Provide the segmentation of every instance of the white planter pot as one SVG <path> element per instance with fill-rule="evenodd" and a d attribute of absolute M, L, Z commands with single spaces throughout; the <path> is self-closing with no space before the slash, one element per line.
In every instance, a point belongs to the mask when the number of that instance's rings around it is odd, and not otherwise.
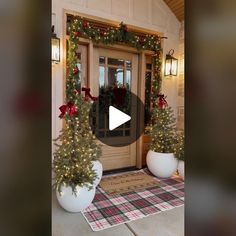
<path fill-rule="evenodd" d="M 96 180 L 95 180 L 93 185 L 96 187 L 100 182 L 102 177 L 103 171 L 103 167 L 100 161 L 93 161 L 93 167 L 92 169 L 96 172 L 97 176 Z"/>
<path fill-rule="evenodd" d="M 178 172 L 181 178 L 184 180 L 184 161 L 180 160 L 178 163 Z"/>
<path fill-rule="evenodd" d="M 149 151 L 147 154 L 147 160 L 146 158 L 148 169 L 156 176 L 162 178 L 168 178 L 172 176 L 177 169 L 178 161 L 175 157 L 173 153 L 160 153 L 149 150 Z"/>
<path fill-rule="evenodd" d="M 90 205 L 94 198 L 95 194 L 95 190 L 94 186 L 90 191 L 87 187 L 81 187 L 77 186 L 76 189 L 77 190 L 76 195 L 73 192 L 72 194 L 72 189 L 70 186 L 66 187 L 67 186 L 62 186 L 61 189 L 61 196 L 58 191 L 56 191 L 56 195 L 59 203 L 66 211 L 71 212 L 79 212 L 85 209 Z"/>

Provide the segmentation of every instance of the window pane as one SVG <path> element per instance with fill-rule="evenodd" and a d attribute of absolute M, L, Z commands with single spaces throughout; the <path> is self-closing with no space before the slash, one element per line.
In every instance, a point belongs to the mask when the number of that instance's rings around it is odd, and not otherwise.
<path fill-rule="evenodd" d="M 108 64 L 111 65 L 124 66 L 124 60 L 117 59 L 113 58 L 108 58 Z"/>
<path fill-rule="evenodd" d="M 151 114 L 150 110 L 151 102 L 151 72 L 146 72 L 145 83 L 145 117 L 145 121 L 144 121 L 146 125 L 150 122 Z"/>
<path fill-rule="evenodd" d="M 77 67 L 81 72 L 81 63 L 77 63 L 77 65 L 76 63 Z"/>
<path fill-rule="evenodd" d="M 130 128 L 131 123 L 129 122 L 131 121 L 129 121 L 125 123 L 125 128 Z"/>
<path fill-rule="evenodd" d="M 127 70 L 126 73 L 126 88 L 129 89 L 131 88 L 131 70 Z"/>
<path fill-rule="evenodd" d="M 132 64 L 131 61 L 126 61 L 126 66 L 127 68 L 131 68 Z"/>
<path fill-rule="evenodd" d="M 108 131 L 106 134 L 107 137 L 116 137 L 123 136 L 123 131 L 121 130 L 115 130 L 111 131 Z"/>
<path fill-rule="evenodd" d="M 105 64 L 105 57 L 99 57 L 99 63 L 101 64 Z"/>
<path fill-rule="evenodd" d="M 123 78 L 124 76 L 123 69 L 117 69 L 117 85 L 119 86 L 123 86 Z"/>
<path fill-rule="evenodd" d="M 105 137 L 105 132 L 103 131 L 99 131 L 98 133 L 98 137 L 102 138 Z"/>
<path fill-rule="evenodd" d="M 111 87 L 116 85 L 119 86 L 123 86 L 124 70 L 119 68 L 113 68 L 109 67 L 108 70 L 108 84 L 109 88 L 111 85 Z"/>
<path fill-rule="evenodd" d="M 104 114 L 100 112 L 99 115 L 99 129 L 104 129 L 105 127 L 105 115 Z"/>
<path fill-rule="evenodd" d="M 81 54 L 82 53 L 78 52 L 76 54 L 78 60 L 81 60 Z"/>
<path fill-rule="evenodd" d="M 99 66 L 99 87 L 101 88 L 105 86 L 105 67 L 101 66 Z"/>
<path fill-rule="evenodd" d="M 80 75 L 80 76 L 76 76 L 75 79 L 76 77 L 77 87 L 80 91 L 81 90 L 81 73 L 77 75 Z M 82 73 L 81 68 L 81 63 L 77 63 L 76 65 L 80 72 L 81 71 Z"/>
<path fill-rule="evenodd" d="M 126 130 L 125 132 L 125 136 L 130 136 L 130 130 Z"/>
<path fill-rule="evenodd" d="M 146 69 L 149 70 L 153 69 L 152 68 L 152 64 L 151 63 L 147 63 L 146 65 Z"/>

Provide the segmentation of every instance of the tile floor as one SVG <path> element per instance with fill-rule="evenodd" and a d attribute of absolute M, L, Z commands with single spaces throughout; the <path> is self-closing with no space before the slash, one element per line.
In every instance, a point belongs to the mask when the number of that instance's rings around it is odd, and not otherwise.
<path fill-rule="evenodd" d="M 184 236 L 184 206 L 180 207 L 154 215 L 135 221 L 125 224 L 113 227 L 102 231 L 94 232 L 92 230 L 84 218 L 81 213 L 69 213 L 62 209 L 57 202 L 55 194 L 53 194 L 52 205 L 52 235 L 55 236 L 148 236 Z"/>

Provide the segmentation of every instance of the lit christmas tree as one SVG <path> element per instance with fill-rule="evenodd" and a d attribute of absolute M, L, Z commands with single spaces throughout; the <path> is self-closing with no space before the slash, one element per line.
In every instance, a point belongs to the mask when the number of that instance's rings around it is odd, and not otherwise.
<path fill-rule="evenodd" d="M 152 124 L 150 128 L 151 144 L 151 150 L 156 152 L 165 153 L 174 153 L 175 151 L 176 137 L 176 120 L 174 116 L 173 109 L 169 106 L 168 105 L 165 99 L 164 95 L 158 95 L 158 102 L 157 106 L 154 107 L 152 111 Z"/>
<path fill-rule="evenodd" d="M 96 160 L 100 157 L 101 153 L 101 148 L 96 144 L 95 139 L 90 128 L 89 123 L 89 113 L 91 104 L 89 101 L 85 101 L 81 95 L 77 95 L 74 100 L 74 104 L 70 103 L 61 107 L 62 112 L 61 117 L 65 117 L 66 123 L 65 128 L 61 132 L 59 136 L 56 141 L 57 150 L 54 154 L 53 169 L 55 173 L 55 177 L 56 181 L 55 184 L 60 193 L 60 188 L 62 184 L 66 184 L 67 186 L 71 186 L 74 193 L 76 186 L 89 186 L 90 188 L 97 176 L 92 168 L 93 166 L 92 161 Z"/>
<path fill-rule="evenodd" d="M 184 161 L 185 157 L 184 152 L 184 141 L 185 137 L 184 136 L 184 132 L 182 131 L 178 133 L 176 133 L 176 141 L 174 146 L 174 150 L 175 156 L 178 160 L 180 160 Z"/>
<path fill-rule="evenodd" d="M 82 90 L 85 94 L 84 98 L 80 93 L 80 72 L 77 66 L 78 64 L 78 56 L 76 52 L 78 45 L 76 42 L 70 39 L 68 42 L 69 46 L 67 64 L 68 62 L 68 72 L 66 84 L 66 100 L 67 104 L 60 107 L 61 113 L 59 117 L 65 119 L 65 126 L 62 130 L 58 138 L 55 140 L 57 148 L 54 154 L 53 165 L 53 170 L 55 174 L 55 186 L 59 193 L 63 184 L 72 187 L 73 193 L 76 193 L 76 186 L 86 186 L 91 188 L 93 183 L 97 176 L 94 170 L 92 161 L 98 160 L 101 154 L 101 147 L 97 144 L 89 124 L 89 114 L 91 106 L 91 101 L 96 99 L 90 95 L 90 88 L 82 88 Z"/>

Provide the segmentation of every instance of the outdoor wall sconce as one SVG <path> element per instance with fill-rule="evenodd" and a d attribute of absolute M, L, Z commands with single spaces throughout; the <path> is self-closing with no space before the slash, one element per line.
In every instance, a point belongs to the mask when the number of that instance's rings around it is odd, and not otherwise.
<path fill-rule="evenodd" d="M 51 29 L 52 30 L 51 45 L 52 43 L 51 59 L 53 63 L 59 63 L 60 61 L 60 39 L 58 38 L 54 32 L 54 24 Z"/>
<path fill-rule="evenodd" d="M 164 75 L 167 76 L 177 76 L 178 64 L 178 59 L 177 59 L 173 57 L 174 51 L 172 48 L 166 56 L 165 66 Z"/>

